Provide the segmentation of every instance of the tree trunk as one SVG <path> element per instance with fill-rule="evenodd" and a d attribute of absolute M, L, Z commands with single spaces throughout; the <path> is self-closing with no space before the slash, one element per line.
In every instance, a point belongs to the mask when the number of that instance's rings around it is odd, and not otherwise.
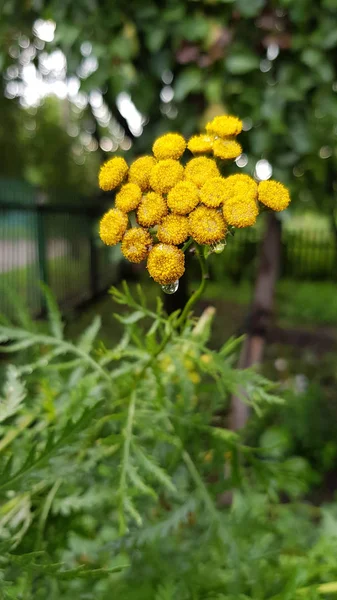
<path fill-rule="evenodd" d="M 333 234 L 335 250 L 336 255 L 337 253 L 337 226 L 335 212 L 333 209 L 330 214 L 330 222 Z M 336 260 L 334 265 L 333 272 L 333 278 L 336 279 L 337 277 L 337 267 Z"/>
<path fill-rule="evenodd" d="M 260 258 L 252 305 L 246 328 L 246 338 L 243 345 L 238 364 L 238 368 L 247 368 L 262 361 L 266 338 L 271 321 L 275 286 L 279 274 L 281 250 L 281 223 L 272 212 L 267 218 L 267 227 L 260 251 Z M 233 430 L 238 430 L 245 426 L 249 415 L 249 408 L 237 397 L 233 397 L 231 406 L 230 419 L 230 425 Z"/>

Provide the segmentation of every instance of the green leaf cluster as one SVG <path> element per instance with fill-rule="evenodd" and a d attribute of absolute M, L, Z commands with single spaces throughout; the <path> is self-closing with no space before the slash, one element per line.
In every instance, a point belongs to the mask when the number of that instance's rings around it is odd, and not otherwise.
<path fill-rule="evenodd" d="M 285 599 L 304 595 L 315 599 L 335 591 L 336 512 L 333 506 L 319 510 L 302 502 L 315 477 L 305 458 L 289 455 L 283 432 L 267 433 L 258 445 L 248 443 L 245 437 L 226 428 L 226 410 L 231 394 L 238 394 L 261 416 L 282 402 L 272 384 L 254 370 L 242 371 L 233 368 L 238 342 L 230 339 L 218 352 L 209 348 L 208 341 L 214 310 L 209 307 L 199 319 L 179 320 L 179 313 L 167 317 L 159 300 L 156 310 L 149 306 L 140 287 L 134 295 L 125 284 L 123 290 L 111 289 L 114 299 L 129 310 L 116 316 L 124 327 L 120 341 L 111 349 L 98 340 L 101 322 L 98 317 L 75 342 L 66 339 L 60 314 L 49 291 L 45 290 L 49 319 L 48 331 L 32 323 L 17 299 L 17 325 L 3 320 L 0 326 L 1 351 L 15 359 L 5 370 L 1 395 L 0 410 L 0 587 L 3 598 L 94 598 L 111 599 L 111 589 L 121 600 L 164 599 Z"/>

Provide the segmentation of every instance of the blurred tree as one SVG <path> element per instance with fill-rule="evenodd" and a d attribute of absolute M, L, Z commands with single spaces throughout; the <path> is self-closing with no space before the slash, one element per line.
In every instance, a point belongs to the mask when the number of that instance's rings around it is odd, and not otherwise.
<path fill-rule="evenodd" d="M 166 129 L 182 129 L 186 136 L 213 114 L 225 110 L 233 111 L 245 119 L 245 130 L 251 129 L 248 140 L 242 139 L 248 158 L 247 170 L 254 171 L 256 160 L 264 157 L 272 164 L 275 177 L 291 184 L 295 196 L 307 206 L 312 202 L 331 214 L 335 208 L 335 191 L 337 92 L 336 70 L 337 38 L 335 23 L 336 0 L 320 0 L 314 3 L 309 0 L 205 0 L 193 1 L 169 0 L 165 2 L 142 0 L 128 4 L 118 0 L 79 0 L 75 3 L 47 0 L 20 2 L 7 0 L 4 5 L 0 34 L 3 51 L 2 58 L 5 68 L 12 64 L 16 48 L 22 46 L 22 35 L 38 42 L 34 64 L 45 50 L 38 35 L 37 19 L 52 19 L 56 24 L 55 36 L 48 45 L 48 49 L 61 48 L 67 59 L 67 73 L 80 79 L 82 92 L 101 90 L 111 115 L 135 143 L 133 149 L 137 153 L 146 150 L 153 136 Z M 141 137 L 132 124 L 130 105 L 122 106 L 131 99 L 124 95 L 129 94 L 133 103 L 148 122 Z"/>
<path fill-rule="evenodd" d="M 0 174 L 7 177 L 17 177 L 19 178 L 23 176 L 25 161 L 25 155 L 23 146 L 20 139 L 22 124 L 22 116 L 20 111 L 18 111 L 14 103 L 8 99 L 4 98 L 0 96 L 0 109 L 1 113 L 0 128 L 0 147 L 1 149 Z"/>
<path fill-rule="evenodd" d="M 26 176 L 29 181 L 47 190 L 66 190 L 77 195 L 85 195 L 95 190 L 99 157 L 90 152 L 80 141 L 69 136 L 66 127 L 71 124 L 76 126 L 69 115 L 70 107 L 67 101 L 59 101 L 55 98 L 47 98 L 37 110 L 35 115 L 26 114 L 25 146 L 26 152 Z"/>
<path fill-rule="evenodd" d="M 70 125 L 80 130 L 79 126 L 70 114 L 71 108 L 68 101 L 60 101 L 55 98 L 48 98 L 37 108 L 28 110 L 22 108 L 18 110 L 16 103 L 11 100 L 0 97 L 0 104 L 2 116 L 0 127 L 0 145 L 2 158 L 0 166 L 0 176 L 15 178 L 24 178 L 31 183 L 46 190 L 68 190 L 70 194 L 85 195 L 93 192 L 96 188 L 97 171 L 99 164 L 99 156 L 90 150 L 91 137 L 87 135 L 89 142 L 89 147 L 81 142 L 81 137 L 77 136 L 76 141 L 66 132 Z"/>

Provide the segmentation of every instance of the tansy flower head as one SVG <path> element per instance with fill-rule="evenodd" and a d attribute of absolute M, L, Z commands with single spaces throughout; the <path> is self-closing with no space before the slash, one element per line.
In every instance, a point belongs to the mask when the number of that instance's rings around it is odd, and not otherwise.
<path fill-rule="evenodd" d="M 158 241 L 168 244 L 178 245 L 184 242 L 187 238 L 189 233 L 189 229 L 188 218 L 185 216 L 177 215 L 172 213 L 166 216 L 158 227 L 157 232 Z"/>
<path fill-rule="evenodd" d="M 141 228 L 134 227 L 126 231 L 122 241 L 121 249 L 124 256 L 131 262 L 135 263 L 139 263 L 147 257 L 149 249 L 152 243 L 152 239 L 150 234 L 145 229 Z"/>
<path fill-rule="evenodd" d="M 177 160 L 181 157 L 184 152 L 186 148 L 186 144 L 185 140 L 182 135 L 175 133 L 169 133 L 160 137 L 154 142 L 152 150 L 155 157 L 159 160 L 169 159 L 169 158 Z"/>
<path fill-rule="evenodd" d="M 257 183 L 249 176 L 245 174 L 238 174 L 232 175 L 224 179 L 225 183 L 225 194 L 224 201 L 234 196 L 244 196 L 248 195 L 252 198 L 257 198 Z"/>
<path fill-rule="evenodd" d="M 235 116 L 227 115 L 222 115 L 214 118 L 211 122 L 207 123 L 206 128 L 207 132 L 218 136 L 224 138 L 238 135 L 242 130 L 242 121 Z"/>
<path fill-rule="evenodd" d="M 168 206 L 172 212 L 183 215 L 187 214 L 195 208 L 199 202 L 199 192 L 197 186 L 193 182 L 185 180 L 177 183 L 169 192 L 167 198 L 167 202 Z"/>
<path fill-rule="evenodd" d="M 208 245 L 219 241 L 224 238 L 226 231 L 226 225 L 221 213 L 214 209 L 203 206 L 198 206 L 189 216 L 189 226 L 190 234 L 197 243 L 202 244 L 206 244 Z"/>
<path fill-rule="evenodd" d="M 162 218 L 167 214 L 167 205 L 165 199 L 159 194 L 154 192 L 150 192 L 144 195 L 139 205 L 137 212 L 137 219 L 139 224 L 145 227 L 150 227 L 155 225 L 161 222 Z"/>
<path fill-rule="evenodd" d="M 229 140 L 215 139 L 213 146 L 213 152 L 214 156 L 224 160 L 228 160 L 236 158 L 242 154 L 242 147 L 237 141 L 233 140 Z"/>
<path fill-rule="evenodd" d="M 191 137 L 187 145 L 188 149 L 194 154 L 204 154 L 212 151 L 214 139 L 213 135 L 205 134 L 202 134 Z"/>
<path fill-rule="evenodd" d="M 226 201 L 223 207 L 223 213 L 225 221 L 230 225 L 239 228 L 249 227 L 255 224 L 258 213 L 258 209 L 256 201 L 251 197 L 235 196 Z"/>
<path fill-rule="evenodd" d="M 175 246 L 161 243 L 154 246 L 149 253 L 147 263 L 147 268 L 150 275 L 154 280 L 162 285 L 167 285 L 180 279 L 185 270 L 185 260 L 184 253 Z"/>
<path fill-rule="evenodd" d="M 142 192 L 139 186 L 133 183 L 127 183 L 121 187 L 120 191 L 116 195 L 115 202 L 115 206 L 124 212 L 127 213 L 136 209 L 140 202 L 142 197 Z"/>
<path fill-rule="evenodd" d="M 216 162 L 212 159 L 205 157 L 198 157 L 190 160 L 187 164 L 185 168 L 185 178 L 193 183 L 199 187 L 203 186 L 207 179 L 221 175 L 220 174 Z"/>
<path fill-rule="evenodd" d="M 160 160 L 151 171 L 150 180 L 150 184 L 153 190 L 159 193 L 166 193 L 180 181 L 183 177 L 184 169 L 182 165 L 177 161 L 172 159 Z"/>
<path fill-rule="evenodd" d="M 208 179 L 201 189 L 200 192 L 200 199 L 202 203 L 209 207 L 218 207 L 223 203 L 226 198 L 227 187 L 226 186 L 226 182 L 224 178 L 219 176 Z"/>
<path fill-rule="evenodd" d="M 150 174 L 153 168 L 156 163 L 155 159 L 151 156 L 144 156 L 135 160 L 131 165 L 129 171 L 129 181 L 136 184 L 144 191 L 148 189 L 150 185 Z"/>
<path fill-rule="evenodd" d="M 290 202 L 290 197 L 288 189 L 284 185 L 279 182 L 271 180 L 261 181 L 258 187 L 258 198 L 261 203 L 275 211 L 281 211 L 287 208 Z"/>
<path fill-rule="evenodd" d="M 114 157 L 103 164 L 100 169 L 99 176 L 99 187 L 104 191 L 110 191 L 114 189 L 120 185 L 124 179 L 128 171 L 128 166 L 125 160 L 121 157 Z"/>
<path fill-rule="evenodd" d="M 99 233 L 101 239 L 106 245 L 110 246 L 115 245 L 120 242 L 126 230 L 128 223 L 128 218 L 126 214 L 117 208 L 115 208 L 108 211 L 102 218 L 100 222 Z"/>

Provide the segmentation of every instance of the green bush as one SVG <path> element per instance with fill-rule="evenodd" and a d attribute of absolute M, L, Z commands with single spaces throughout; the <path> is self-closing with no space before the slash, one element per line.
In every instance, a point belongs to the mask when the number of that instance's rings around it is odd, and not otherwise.
<path fill-rule="evenodd" d="M 279 317 L 293 322 L 307 324 L 337 324 L 337 302 L 336 287 L 335 283 L 327 282 L 306 282 L 286 281 L 278 282 L 277 291 L 277 305 Z"/>

